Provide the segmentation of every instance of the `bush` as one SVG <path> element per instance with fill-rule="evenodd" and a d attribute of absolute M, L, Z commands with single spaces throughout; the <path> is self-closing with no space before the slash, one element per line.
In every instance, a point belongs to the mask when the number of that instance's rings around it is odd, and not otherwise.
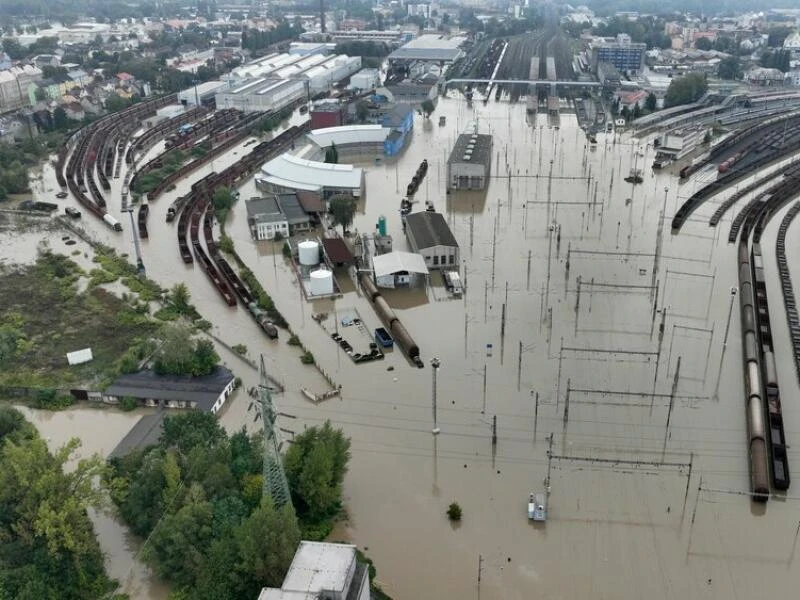
<path fill-rule="evenodd" d="M 38 390 L 35 403 L 36 408 L 50 410 L 60 410 L 71 406 L 75 401 L 71 395 L 64 395 L 60 396 L 57 394 L 57 390 L 49 388 Z"/>
<path fill-rule="evenodd" d="M 296 334 L 292 334 L 287 343 L 290 345 L 295 346 L 300 346 L 302 345 L 300 341 L 300 340 Z"/>
<path fill-rule="evenodd" d="M 460 506 L 457 502 L 454 502 L 449 505 L 447 512 L 448 520 L 456 522 L 461 521 L 462 515 L 462 510 Z"/>
<path fill-rule="evenodd" d="M 291 248 L 288 242 L 284 242 L 284 244 L 282 248 L 282 253 L 285 258 L 290 258 L 291 256 Z"/>
<path fill-rule="evenodd" d="M 300 357 L 301 362 L 304 364 L 314 364 L 315 360 L 313 355 L 310 351 L 306 350 Z"/>
<path fill-rule="evenodd" d="M 119 405 L 121 410 L 128 412 L 134 410 L 138 407 L 138 403 L 136 399 L 129 396 L 124 396 L 120 401 Z"/>
<path fill-rule="evenodd" d="M 247 354 L 247 346 L 243 344 L 239 344 L 232 346 L 232 350 L 237 354 L 243 356 Z"/>

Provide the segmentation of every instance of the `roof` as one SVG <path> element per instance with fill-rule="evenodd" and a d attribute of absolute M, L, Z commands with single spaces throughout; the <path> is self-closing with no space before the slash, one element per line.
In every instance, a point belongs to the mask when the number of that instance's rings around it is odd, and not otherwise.
<path fill-rule="evenodd" d="M 448 160 L 448 164 L 469 162 L 474 164 L 489 165 L 491 161 L 492 143 L 492 136 L 487 134 L 461 134 L 457 139 L 452 151 Z M 466 157 L 471 147 L 472 151 L 467 160 Z"/>
<path fill-rule="evenodd" d="M 325 253 L 333 264 L 348 264 L 354 262 L 354 256 L 342 238 L 324 238 L 322 242 Z"/>
<path fill-rule="evenodd" d="M 248 219 L 252 223 L 270 223 L 286 221 L 286 217 L 282 212 L 278 203 L 277 197 L 272 195 L 263 198 L 259 197 L 252 198 L 245 201 Z"/>
<path fill-rule="evenodd" d="M 120 72 L 115 76 L 119 79 L 123 81 L 129 81 L 134 79 L 134 76 L 126 72 Z"/>
<path fill-rule="evenodd" d="M 389 55 L 389 60 L 407 60 L 454 61 L 463 53 L 459 48 L 466 40 L 462 37 L 449 37 L 438 34 L 427 34 L 410 41 Z"/>
<path fill-rule="evenodd" d="M 383 124 L 388 127 L 398 127 L 403 124 L 409 113 L 413 113 L 413 109 L 409 104 L 401 103 L 397 103 L 384 115 L 382 117 Z"/>
<path fill-rule="evenodd" d="M 261 170 L 265 181 L 286 187 L 315 191 L 325 187 L 361 189 L 363 177 L 363 172 L 361 168 L 356 168 L 352 165 L 342 164 L 332 164 L 302 159 L 287 153 L 270 160 L 264 164 Z"/>
<path fill-rule="evenodd" d="M 132 451 L 156 445 L 160 439 L 163 429 L 163 421 L 166 415 L 165 410 L 161 410 L 156 413 L 142 416 L 128 433 L 117 445 L 108 457 L 111 458 L 120 458 L 128 454 Z"/>
<path fill-rule="evenodd" d="M 234 378 L 232 372 L 223 366 L 216 366 L 211 374 L 200 377 L 168 375 L 159 375 L 149 369 L 131 374 L 121 375 L 105 390 L 104 394 L 121 397 L 128 396 L 136 398 L 144 398 L 165 401 L 176 401 L 193 402 L 199 408 L 203 410 L 210 410 L 221 394 Z"/>
<path fill-rule="evenodd" d="M 429 272 L 424 259 L 421 255 L 414 253 L 396 251 L 385 254 L 373 256 L 373 267 L 375 272 L 375 276 L 379 277 L 396 273 L 401 272 L 428 274 Z"/>
<path fill-rule="evenodd" d="M 380 125 L 369 124 L 367 125 L 352 125 L 332 127 L 313 130 L 307 136 L 312 142 L 321 148 L 326 148 L 334 144 L 338 146 L 342 146 L 364 144 L 382 144 L 390 130 Z"/>
<path fill-rule="evenodd" d="M 302 190 L 298 190 L 295 194 L 303 209 L 308 213 L 322 213 L 326 212 L 326 206 L 320 195 L 312 192 Z"/>
<path fill-rule="evenodd" d="M 309 222 L 310 218 L 301 205 L 295 193 L 277 194 L 277 202 L 288 223 L 292 225 Z"/>
<path fill-rule="evenodd" d="M 90 347 L 83 349 L 67 353 L 67 359 L 69 365 L 75 365 L 80 364 L 91 361 L 94 358 Z"/>
<path fill-rule="evenodd" d="M 351 587 L 357 587 L 360 582 L 351 577 L 356 565 L 356 547 L 348 544 L 336 544 L 320 542 L 301 541 L 280 589 L 263 589 L 258 600 L 317 599 L 321 591 L 330 591 L 343 598 L 350 580 L 356 585 Z"/>
<path fill-rule="evenodd" d="M 458 247 L 458 244 L 444 217 L 441 213 L 430 211 L 423 211 L 412 213 L 406 216 L 406 227 L 415 242 L 417 249 L 419 250 L 441 245 L 441 246 Z"/>

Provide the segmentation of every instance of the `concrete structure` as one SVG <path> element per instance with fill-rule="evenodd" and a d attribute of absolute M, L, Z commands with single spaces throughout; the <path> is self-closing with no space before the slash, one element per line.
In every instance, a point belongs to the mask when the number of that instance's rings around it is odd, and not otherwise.
<path fill-rule="evenodd" d="M 222 109 L 234 108 L 244 112 L 262 112 L 279 110 L 306 96 L 306 84 L 300 80 L 290 80 L 255 78 L 245 80 L 230 88 L 217 92 L 215 96 L 217 108 Z"/>
<path fill-rule="evenodd" d="M 425 277 L 430 273 L 421 254 L 395 251 L 384 254 L 373 256 L 372 260 L 375 279 L 377 287 L 393 288 L 408 287 L 425 284 Z"/>
<path fill-rule="evenodd" d="M 308 82 L 309 91 L 313 94 L 328 90 L 333 84 L 346 78 L 361 69 L 361 58 L 342 55 L 327 56 L 320 54 L 313 54 L 305 56 L 297 55 L 272 53 L 236 68 L 221 78 L 225 80 L 235 82 L 257 78 L 264 79 L 296 79 Z"/>
<path fill-rule="evenodd" d="M 601 38 L 592 44 L 592 65 L 595 70 L 600 62 L 607 62 L 612 64 L 620 71 L 630 71 L 637 72 L 643 69 L 646 49 L 646 44 L 640 43 L 632 43 L 626 34 L 619 34 L 616 40 L 612 41 Z"/>
<path fill-rule="evenodd" d="M 42 79 L 42 71 L 35 67 L 27 65 L 20 67 L 13 67 L 10 69 L 0 71 L 0 112 L 9 112 L 33 105 L 29 96 L 29 90 L 32 84 Z"/>
<path fill-rule="evenodd" d="M 263 588 L 257 600 L 370 600 L 369 578 L 367 566 L 358 562 L 356 558 L 356 546 L 347 544 L 301 541 L 288 571 L 280 588 Z"/>
<path fill-rule="evenodd" d="M 482 190 L 486 188 L 491 170 L 492 136 L 485 134 L 461 134 L 455 144 L 447 163 L 447 188 L 461 190 Z"/>
<path fill-rule="evenodd" d="M 340 158 L 350 155 L 383 154 L 385 140 L 392 130 L 379 125 L 351 125 L 314 130 L 307 135 L 308 139 L 323 152 L 333 144 L 336 148 Z"/>
<path fill-rule="evenodd" d="M 430 211 L 423 211 L 409 214 L 405 218 L 405 231 L 411 248 L 423 257 L 426 265 L 430 269 L 441 269 L 459 266 L 459 246 L 443 215 L 439 213 Z"/>
<path fill-rule="evenodd" d="M 351 76 L 350 82 L 348 89 L 360 90 L 365 91 L 374 89 L 380 86 L 380 71 L 377 69 L 363 69 Z"/>
<path fill-rule="evenodd" d="M 260 173 L 255 175 L 256 185 L 260 189 L 277 193 L 291 192 L 299 190 L 319 193 L 326 200 L 337 193 L 360 197 L 364 190 L 364 179 L 363 170 L 347 164 L 332 164 L 302 159 L 287 153 L 271 160 L 262 166 Z"/>
<path fill-rule="evenodd" d="M 234 389 L 234 377 L 231 371 L 221 366 L 216 366 L 209 375 L 199 377 L 166 375 L 159 375 L 149 370 L 119 376 L 103 393 L 103 400 L 110 403 L 118 403 L 122 398 L 130 397 L 147 406 L 160 406 L 170 408 L 191 408 L 216 413 L 223 405 Z"/>
<path fill-rule="evenodd" d="M 376 97 L 390 103 L 401 104 L 408 104 L 415 110 L 419 109 L 426 100 L 430 100 L 435 106 L 438 102 L 438 80 L 430 81 L 428 77 L 417 80 L 406 80 L 402 82 L 381 87 L 376 90 Z"/>
<path fill-rule="evenodd" d="M 618 69 L 612 64 L 608 62 L 599 62 L 596 68 L 598 79 L 605 93 L 610 93 L 619 88 L 621 84 L 621 76 Z"/>
<path fill-rule="evenodd" d="M 274 239 L 277 233 L 284 237 L 289 237 L 289 225 L 285 215 L 281 211 L 276 196 L 271 195 L 263 198 L 253 198 L 246 200 L 247 220 L 251 235 L 256 241 L 270 240 Z"/>
<path fill-rule="evenodd" d="M 657 149 L 656 162 L 661 162 L 679 160 L 686 156 L 702 144 L 708 131 L 708 127 L 701 125 L 690 126 L 665 132 L 661 138 Z"/>
<path fill-rule="evenodd" d="M 448 37 L 438 34 L 426 34 L 412 40 L 393 52 L 388 57 L 389 62 L 410 61 L 431 61 L 449 64 L 454 62 L 465 54 L 459 47 L 466 41 L 466 37 Z"/>
<path fill-rule="evenodd" d="M 221 92 L 229 87 L 229 83 L 225 81 L 208 81 L 183 90 L 178 93 L 178 101 L 184 104 L 191 106 L 201 105 L 212 100 L 217 93 Z"/>
<path fill-rule="evenodd" d="M 354 30 L 329 31 L 323 36 L 335 42 L 343 42 L 358 41 L 384 43 L 397 46 L 413 39 L 415 34 L 410 31 L 388 30 Z M 306 39 L 313 40 L 319 38 L 321 34 L 312 32 L 301 34 L 301 39 Z"/>
<path fill-rule="evenodd" d="M 331 45 L 325 43 L 311 42 L 291 42 L 288 54 L 298 56 L 308 56 L 318 54 L 325 56 L 330 53 Z"/>
<path fill-rule="evenodd" d="M 783 85 L 785 77 L 782 71 L 772 68 L 755 68 L 745 73 L 745 79 L 750 85 L 767 86 Z"/>

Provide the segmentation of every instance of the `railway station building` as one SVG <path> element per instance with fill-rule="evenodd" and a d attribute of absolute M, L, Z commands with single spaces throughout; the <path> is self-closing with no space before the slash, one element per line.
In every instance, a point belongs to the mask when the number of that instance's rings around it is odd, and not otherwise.
<path fill-rule="evenodd" d="M 447 190 L 482 190 L 486 189 L 491 170 L 492 136 L 486 134 L 466 133 L 459 136 L 448 160 L 447 167 Z"/>

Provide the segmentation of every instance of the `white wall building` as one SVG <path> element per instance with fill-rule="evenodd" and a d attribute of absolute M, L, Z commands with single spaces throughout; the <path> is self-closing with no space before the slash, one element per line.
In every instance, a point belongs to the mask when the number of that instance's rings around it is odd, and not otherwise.
<path fill-rule="evenodd" d="M 364 189 L 364 177 L 363 170 L 352 165 L 327 163 L 303 159 L 288 153 L 266 162 L 255 177 L 257 187 L 262 190 L 277 193 L 290 192 L 299 190 L 314 192 L 326 199 L 340 193 L 360 197 Z"/>
<path fill-rule="evenodd" d="M 375 89 L 380 86 L 380 71 L 377 69 L 363 69 L 351 76 L 350 83 L 347 89 L 364 90 L 370 90 Z"/>
<path fill-rule="evenodd" d="M 279 110 L 306 96 L 306 85 L 304 81 L 298 80 L 288 80 L 256 78 L 242 81 L 228 89 L 220 91 L 215 96 L 217 109 L 237 109 L 243 112 L 258 112 Z"/>
<path fill-rule="evenodd" d="M 31 84 L 42 79 L 42 72 L 39 68 L 28 65 L 24 65 L 1 71 L 0 72 L 0 112 L 7 112 L 30 106 L 30 99 L 28 94 L 28 90 Z"/>

